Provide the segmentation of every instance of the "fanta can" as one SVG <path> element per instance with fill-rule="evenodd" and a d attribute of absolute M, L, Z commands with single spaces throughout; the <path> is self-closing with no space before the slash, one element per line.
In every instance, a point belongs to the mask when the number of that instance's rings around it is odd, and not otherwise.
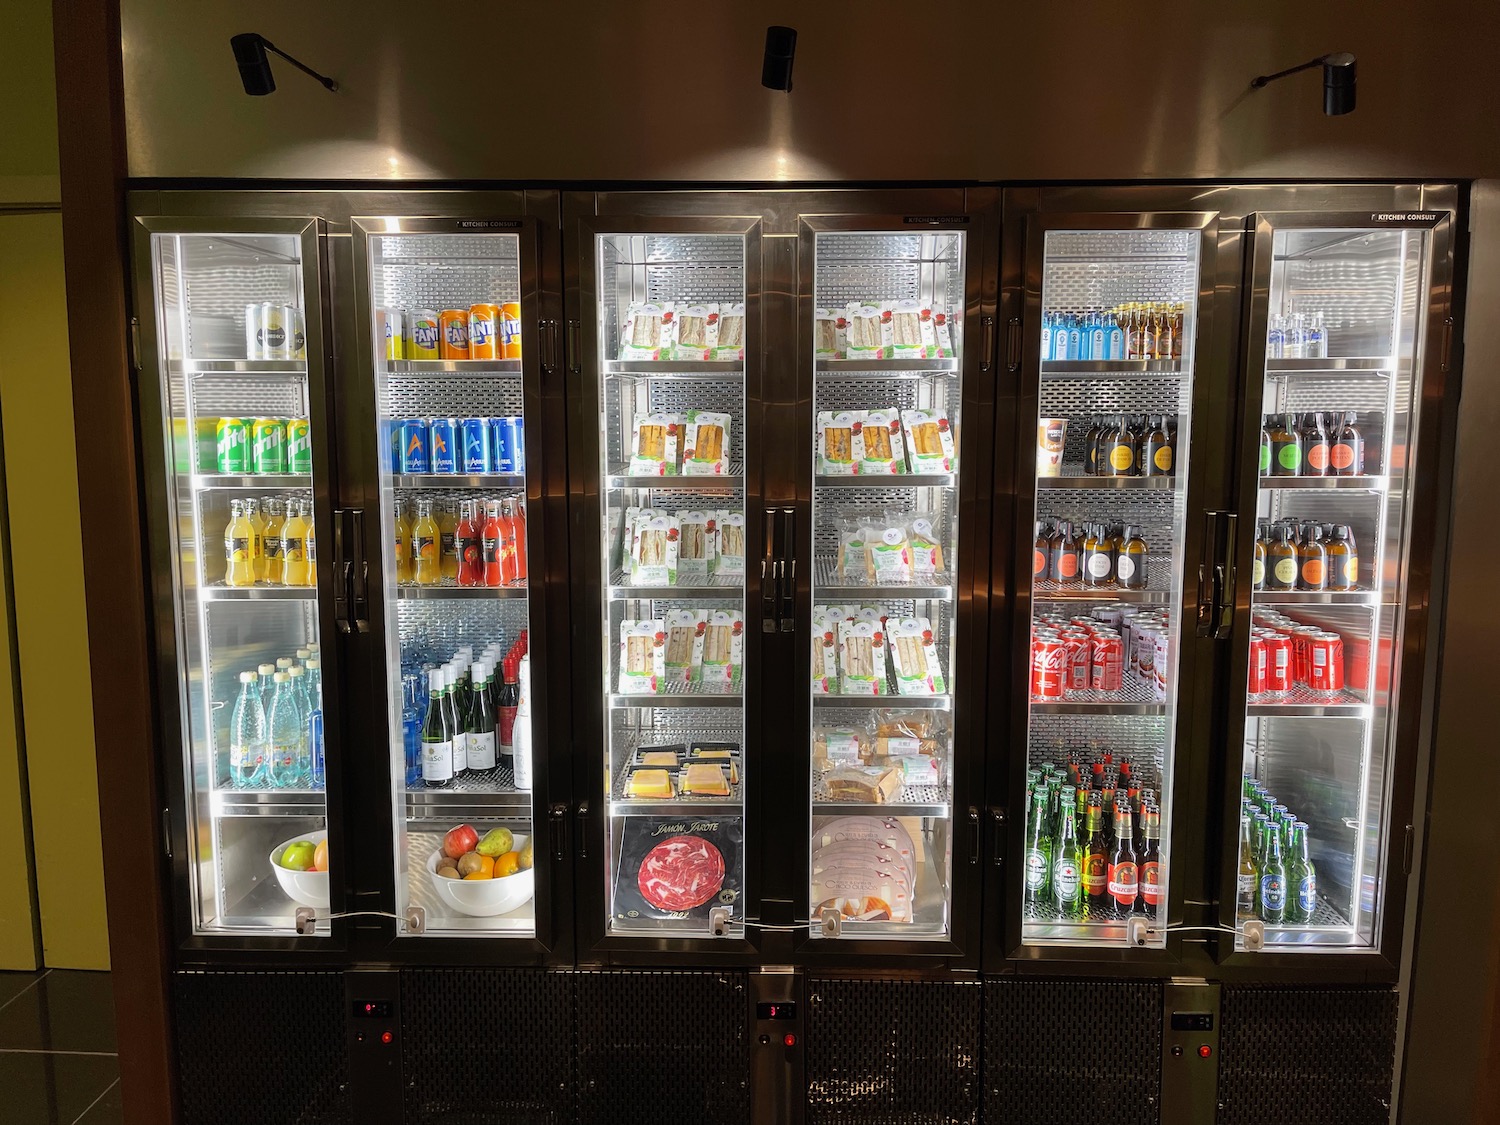
<path fill-rule="evenodd" d="M 399 458 L 396 468 L 399 473 L 409 475 L 430 473 L 430 468 L 427 423 L 421 419 L 411 418 L 403 421 L 399 429 Z"/>
<path fill-rule="evenodd" d="M 467 417 L 460 424 L 460 444 L 463 456 L 463 472 L 470 474 L 490 474 L 492 462 L 488 432 L 488 419 L 481 417 Z"/>
<path fill-rule="evenodd" d="M 440 321 L 438 312 L 428 309 L 411 309 L 406 311 L 407 351 L 406 358 L 410 360 L 435 360 L 440 358 Z"/>
<path fill-rule="evenodd" d="M 492 359 L 499 358 L 499 344 L 498 335 L 500 310 L 493 304 L 483 303 L 472 305 L 469 310 L 469 356 L 475 359 Z"/>
<path fill-rule="evenodd" d="M 216 429 L 217 468 L 220 473 L 238 475 L 249 472 L 249 435 L 241 418 L 219 418 Z"/>
<path fill-rule="evenodd" d="M 379 310 L 378 316 L 386 361 L 406 359 L 404 345 L 403 316 L 400 309 L 385 308 Z"/>
<path fill-rule="evenodd" d="M 291 418 L 286 423 L 286 449 L 287 471 L 296 474 L 310 474 L 312 470 L 310 428 L 309 420 L 304 418 Z"/>
<path fill-rule="evenodd" d="M 447 360 L 461 360 L 470 358 L 468 314 L 467 309 L 447 309 L 440 314 L 440 358 Z"/>
<path fill-rule="evenodd" d="M 500 357 L 510 359 L 520 359 L 522 355 L 521 334 L 521 314 L 519 302 L 505 302 L 500 307 Z"/>
<path fill-rule="evenodd" d="M 252 462 L 253 472 L 259 474 L 278 474 L 287 472 L 286 430 L 283 420 L 278 418 L 259 418 L 255 420 L 252 438 Z"/>
<path fill-rule="evenodd" d="M 432 473 L 441 474 L 458 473 L 459 455 L 457 447 L 457 424 L 453 418 L 433 418 L 430 423 L 428 432 L 429 440 L 429 459 Z"/>

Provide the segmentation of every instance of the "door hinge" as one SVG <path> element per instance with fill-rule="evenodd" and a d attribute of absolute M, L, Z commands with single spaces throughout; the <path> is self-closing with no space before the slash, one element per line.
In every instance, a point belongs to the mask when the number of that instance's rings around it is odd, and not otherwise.
<path fill-rule="evenodd" d="M 171 815 L 169 807 L 163 807 L 162 812 L 162 843 L 165 856 L 170 861 L 173 857 L 171 838 Z"/>
<path fill-rule="evenodd" d="M 1415 836 L 1414 825 L 1408 823 L 1405 827 L 1403 850 L 1403 873 L 1409 875 L 1412 871 L 1414 856 L 1414 840 Z"/>
<path fill-rule="evenodd" d="M 132 317 L 130 323 L 129 339 L 130 363 L 133 371 L 137 373 L 142 371 L 140 336 L 140 326 L 138 318 Z"/>

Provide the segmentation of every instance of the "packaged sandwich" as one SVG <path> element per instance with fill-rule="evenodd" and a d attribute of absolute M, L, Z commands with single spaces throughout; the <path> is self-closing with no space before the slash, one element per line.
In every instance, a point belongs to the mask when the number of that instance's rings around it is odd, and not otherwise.
<path fill-rule="evenodd" d="M 932 310 L 916 300 L 907 299 L 894 302 L 891 311 L 892 343 L 890 358 L 929 358 L 935 353 L 936 345 L 932 322 Z"/>
<path fill-rule="evenodd" d="M 864 412 L 862 418 L 854 424 L 854 441 L 858 475 L 885 475 L 902 474 L 907 470 L 901 428 L 901 422 L 897 411 L 881 409 Z"/>
<path fill-rule="evenodd" d="M 890 311 L 876 301 L 851 305 L 848 311 L 847 358 L 866 360 L 887 358 L 890 345 Z"/>
<path fill-rule="evenodd" d="M 885 803 L 900 797 L 904 784 L 902 770 L 884 765 L 867 766 L 839 765 L 824 775 L 823 781 L 832 800 L 868 803 Z"/>
<path fill-rule="evenodd" d="M 888 694 L 887 682 L 884 631 L 878 622 L 866 621 L 846 621 L 840 624 L 840 693 L 848 695 L 878 696 Z"/>
<path fill-rule="evenodd" d="M 841 618 L 828 610 L 827 606 L 815 606 L 812 615 L 812 694 L 829 694 L 838 683 L 838 628 Z"/>
<path fill-rule="evenodd" d="M 914 581 L 929 581 L 944 572 L 945 567 L 940 538 L 934 526 L 935 515 L 929 513 L 903 516 L 907 529 Z"/>
<path fill-rule="evenodd" d="M 845 583 L 864 584 L 866 580 L 866 553 L 865 520 L 860 514 L 846 512 L 835 517 L 834 524 L 838 539 L 836 559 L 838 575 Z"/>
<path fill-rule="evenodd" d="M 686 414 L 685 440 L 683 451 L 683 475 L 722 475 L 726 471 L 730 442 L 730 414 L 690 410 Z"/>
<path fill-rule="evenodd" d="M 942 411 L 908 409 L 901 412 L 906 432 L 906 442 L 911 473 L 953 473 L 956 463 L 953 438 L 947 417 Z"/>
<path fill-rule="evenodd" d="M 622 549 L 623 553 L 622 568 L 629 583 L 634 583 L 639 549 L 638 542 L 642 523 L 653 517 L 666 514 L 649 508 L 627 507 L 625 511 L 622 533 Z"/>
<path fill-rule="evenodd" d="M 630 304 L 622 330 L 620 360 L 656 360 L 670 358 L 672 346 L 672 307 L 670 303 Z"/>
<path fill-rule="evenodd" d="M 907 584 L 911 582 L 913 573 L 908 539 L 904 528 L 899 525 L 886 526 L 877 537 L 871 537 L 866 544 L 866 574 L 868 583 L 872 585 L 892 585 Z"/>
<path fill-rule="evenodd" d="M 679 528 L 677 581 L 682 584 L 689 584 L 707 579 L 712 569 L 715 521 L 709 512 L 695 510 L 679 513 Z"/>
<path fill-rule="evenodd" d="M 632 570 L 632 584 L 639 586 L 668 586 L 676 584 L 680 530 L 676 515 L 645 509 L 637 518 L 637 530 Z"/>
<path fill-rule="evenodd" d="M 815 308 L 814 313 L 814 349 L 816 358 L 830 359 L 838 357 L 837 336 L 837 311 L 824 308 Z"/>
<path fill-rule="evenodd" d="M 740 687 L 743 656 L 743 617 L 739 610 L 715 610 L 710 613 L 707 621 L 702 653 L 702 682 L 706 690 L 735 691 Z"/>
<path fill-rule="evenodd" d="M 949 743 L 947 720 L 941 712 L 923 711 L 900 712 L 883 710 L 876 713 L 876 723 L 874 737 L 874 752 L 878 757 L 933 756 L 946 757 Z"/>
<path fill-rule="evenodd" d="M 944 784 L 944 764 L 938 757 L 921 755 L 898 757 L 879 757 L 875 764 L 899 771 L 904 786 L 940 786 Z"/>
<path fill-rule="evenodd" d="M 826 412 L 817 413 L 818 439 L 818 473 L 824 475 L 857 475 L 859 468 L 855 446 L 855 432 L 862 419 L 859 411 Z"/>
<path fill-rule="evenodd" d="M 713 304 L 695 304 L 674 310 L 673 321 L 674 325 L 672 354 L 674 359 L 699 361 L 710 359 L 718 338 L 718 306 Z"/>
<path fill-rule="evenodd" d="M 706 612 L 684 609 L 672 609 L 666 615 L 665 675 L 667 683 L 684 684 L 696 683 L 700 680 L 706 617 Z"/>
<path fill-rule="evenodd" d="M 895 618 L 886 623 L 895 675 L 897 693 L 905 695 L 940 695 L 946 693 L 946 685 L 938 659 L 933 632 L 929 619 L 922 617 Z"/>
<path fill-rule="evenodd" d="M 716 574 L 724 576 L 743 576 L 745 572 L 745 530 L 743 513 L 722 511 L 718 513 L 718 546 Z"/>
<path fill-rule="evenodd" d="M 872 742 L 868 731 L 854 726 L 823 725 L 813 727 L 813 763 L 822 771 L 839 764 L 860 764 L 870 762 L 872 755 Z"/>
<path fill-rule="evenodd" d="M 618 691 L 622 694 L 654 694 L 661 690 L 665 680 L 665 622 L 660 619 L 627 619 L 621 622 L 618 681 Z"/>
<path fill-rule="evenodd" d="M 741 303 L 719 305 L 716 340 L 711 346 L 711 358 L 719 361 L 736 360 L 743 360 L 745 343 L 745 305 Z"/>
<path fill-rule="evenodd" d="M 678 414 L 667 412 L 634 415 L 632 429 L 632 454 L 628 469 L 631 475 L 666 476 L 678 475 L 678 454 L 681 429 L 681 420 Z"/>
<path fill-rule="evenodd" d="M 608 548 L 611 568 L 628 574 L 630 567 L 630 555 L 633 542 L 633 515 L 638 509 L 634 507 L 619 508 L 611 506 L 607 510 L 606 540 Z"/>
<path fill-rule="evenodd" d="M 936 348 L 935 357 L 955 357 L 959 354 L 956 349 L 957 339 L 957 315 L 941 309 L 934 309 L 932 318 Z"/>

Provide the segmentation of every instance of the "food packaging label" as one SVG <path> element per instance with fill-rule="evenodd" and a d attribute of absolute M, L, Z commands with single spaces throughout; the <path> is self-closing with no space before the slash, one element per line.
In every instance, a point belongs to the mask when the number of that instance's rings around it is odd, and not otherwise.
<path fill-rule="evenodd" d="M 683 475 L 722 475 L 726 472 L 730 445 L 730 414 L 691 410 L 686 413 L 685 440 L 683 448 Z"/>
<path fill-rule="evenodd" d="M 665 681 L 665 622 L 661 619 L 627 619 L 621 622 L 618 681 L 618 689 L 621 694 L 653 694 L 661 691 Z"/>
<path fill-rule="evenodd" d="M 912 579 L 912 566 L 909 545 L 904 529 L 898 526 L 889 526 L 867 542 L 867 579 L 873 585 L 909 584 Z"/>
<path fill-rule="evenodd" d="M 684 609 L 673 609 L 666 615 L 665 676 L 667 683 L 687 684 L 701 681 L 704 637 L 707 616 L 706 612 Z"/>
<path fill-rule="evenodd" d="M 952 431 L 946 414 L 940 411 L 910 409 L 901 411 L 906 434 L 906 445 L 911 473 L 952 473 L 956 464 Z"/>
<path fill-rule="evenodd" d="M 940 695 L 946 693 L 946 685 L 938 659 L 933 632 L 929 619 L 922 617 L 892 619 L 887 624 L 893 663 L 895 668 L 897 692 L 904 695 Z"/>
<path fill-rule="evenodd" d="M 741 817 L 697 814 L 690 817 L 633 816 L 624 818 L 613 900 L 612 925 L 622 932 L 660 930 L 679 933 L 686 918 L 706 927 L 709 911 L 718 905 L 730 908 L 732 918 L 742 918 L 740 901 L 742 885 L 742 821 Z"/>
<path fill-rule="evenodd" d="M 864 412 L 862 417 L 854 423 L 854 452 L 858 475 L 892 475 L 904 473 L 906 466 L 901 421 L 896 410 L 873 410 Z"/>
<path fill-rule="evenodd" d="M 714 610 L 708 616 L 702 654 L 702 681 L 705 687 L 723 690 L 738 690 L 741 680 L 743 654 L 743 617 L 739 610 Z"/>
<path fill-rule="evenodd" d="M 862 422 L 861 412 L 853 411 L 819 412 L 817 416 L 819 447 L 818 473 L 825 475 L 857 475 L 859 467 L 855 442 L 856 427 Z"/>
<path fill-rule="evenodd" d="M 840 624 L 840 693 L 850 695 L 877 696 L 887 694 L 885 643 L 884 631 L 878 622 L 866 621 L 846 621 Z"/>
<path fill-rule="evenodd" d="M 632 454 L 629 466 L 630 475 L 673 476 L 679 474 L 679 455 L 682 421 L 678 414 L 667 412 L 635 415 L 632 426 Z"/>
<path fill-rule="evenodd" d="M 930 580 L 944 572 L 943 552 L 930 519 L 921 515 L 911 519 L 909 541 L 914 579 L 918 581 Z"/>

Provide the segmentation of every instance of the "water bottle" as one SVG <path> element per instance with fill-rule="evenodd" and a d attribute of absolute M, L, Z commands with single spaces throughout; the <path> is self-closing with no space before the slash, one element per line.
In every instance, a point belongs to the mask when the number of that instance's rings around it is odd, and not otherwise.
<path fill-rule="evenodd" d="M 273 675 L 274 686 L 269 719 L 269 757 L 268 780 L 273 788 L 292 788 L 300 785 L 305 775 L 303 768 L 306 751 L 306 731 L 305 722 L 287 672 L 278 671 Z"/>
<path fill-rule="evenodd" d="M 232 713 L 230 747 L 230 783 L 235 788 L 247 788 L 258 787 L 264 783 L 267 764 L 267 740 L 266 717 L 262 706 L 256 671 L 249 671 L 239 674 L 241 689 Z"/>
<path fill-rule="evenodd" d="M 422 773 L 422 730 L 425 717 L 424 699 L 420 675 L 415 672 L 404 678 L 404 688 L 405 700 L 403 714 L 403 723 L 406 784 L 408 788 L 422 788 L 424 784 Z"/>
<path fill-rule="evenodd" d="M 1287 358 L 1301 359 L 1306 357 L 1306 335 L 1304 315 L 1299 313 L 1292 316 L 1290 325 L 1286 330 L 1284 353 Z"/>
<path fill-rule="evenodd" d="M 1312 325 L 1309 332 L 1308 354 L 1310 358 L 1328 358 L 1328 340 L 1322 312 L 1320 311 L 1313 315 Z"/>
<path fill-rule="evenodd" d="M 1285 317 L 1279 313 L 1273 315 L 1268 333 L 1267 348 L 1267 359 L 1280 359 L 1285 357 Z"/>
<path fill-rule="evenodd" d="M 306 658 L 303 686 L 310 707 L 308 725 L 311 788 L 318 790 L 324 789 L 326 785 L 323 700 L 322 696 L 320 658 L 310 655 Z"/>

